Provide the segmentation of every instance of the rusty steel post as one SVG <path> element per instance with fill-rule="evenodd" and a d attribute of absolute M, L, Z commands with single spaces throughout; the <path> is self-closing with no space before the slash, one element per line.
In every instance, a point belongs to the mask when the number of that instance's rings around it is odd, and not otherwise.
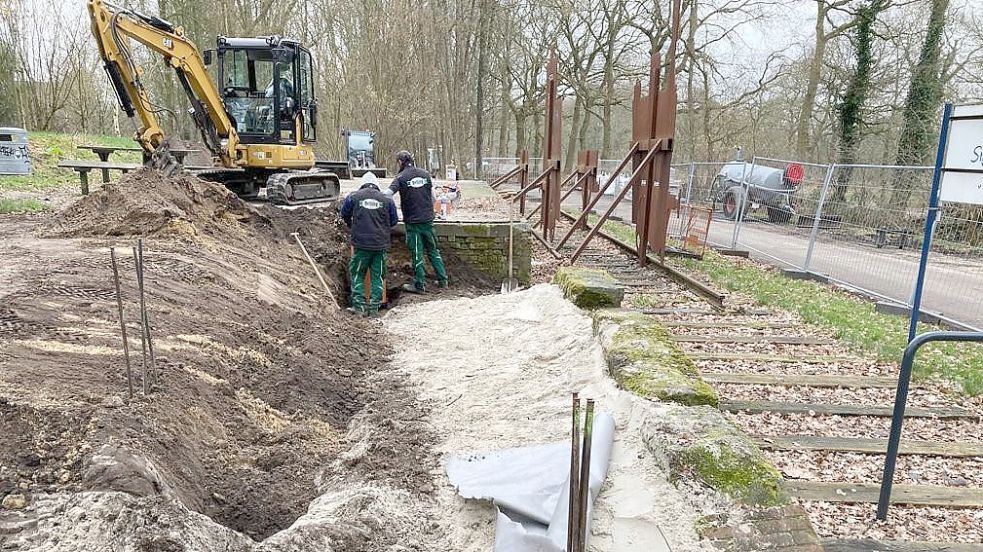
<path fill-rule="evenodd" d="M 129 347 L 126 329 L 120 282 L 118 265 L 114 247 L 110 247 L 110 252 L 114 283 L 123 344 L 123 348 L 126 368 L 126 374 L 128 386 L 128 395 L 131 400 L 133 397 L 133 390 L 132 371 L 129 353 Z"/>
<path fill-rule="evenodd" d="M 543 157 L 543 170 L 549 173 L 542 187 L 542 202 L 544 206 L 541 217 L 542 225 L 542 237 L 548 241 L 552 241 L 555 236 L 555 227 L 560 211 L 560 171 L 562 140 L 561 128 L 562 114 L 562 103 L 557 100 L 558 79 L 557 74 L 557 59 L 554 47 L 551 51 L 547 67 L 545 118 Z"/>
<path fill-rule="evenodd" d="M 648 94 L 643 96 L 640 83 L 636 83 L 632 104 L 632 139 L 640 145 L 636 163 L 643 154 L 654 152 L 654 156 L 639 178 L 633 182 L 632 212 L 636 231 L 637 260 L 641 266 L 648 262 L 647 252 L 649 248 L 664 261 L 670 212 L 678 206 L 669 193 L 670 184 L 669 179 L 675 132 L 677 98 L 675 54 L 679 36 L 680 0 L 672 0 L 672 19 L 671 38 L 664 65 L 657 51 L 653 53 L 650 68 Z"/>
<path fill-rule="evenodd" d="M 560 190 L 562 191 L 564 186 L 570 182 L 578 173 L 571 173 L 565 178 L 563 180 L 560 185 Z M 562 206 L 562 200 L 565 200 L 576 187 L 576 183 L 574 186 L 569 189 L 561 195 L 560 202 Z M 528 214 L 530 218 L 540 211 L 543 204 L 541 203 Z M 537 226 L 542 222 L 540 221 Z"/>
<path fill-rule="evenodd" d="M 605 223 L 621 201 L 623 200 L 630 188 L 626 186 L 615 198 L 604 214 L 601 215 L 598 220 L 589 231 L 582 243 L 580 244 L 571 257 L 571 262 L 575 262 L 577 258 L 581 255 L 588 245 L 591 239 L 593 239 L 602 228 Z M 632 179 L 637 178 L 641 172 L 651 160 L 655 153 L 654 149 L 644 157 L 640 167 L 632 174 Z M 587 213 L 585 211 L 577 221 L 586 220 Z M 572 234 L 574 228 L 572 228 L 565 238 Z M 595 198 L 595 204 L 597 199 Z"/>
<path fill-rule="evenodd" d="M 572 396 L 572 421 L 570 469 L 570 478 L 568 505 L 567 551 L 577 550 L 577 537 L 579 533 L 576 526 L 579 520 L 578 507 L 579 480 L 580 468 L 579 464 L 580 452 L 580 405 L 581 401 L 578 393 L 574 392 Z"/>
<path fill-rule="evenodd" d="M 575 550 L 582 552 L 586 551 L 587 537 L 587 517 L 589 502 L 589 493 L 593 421 L 594 415 L 594 400 L 589 398 L 586 402 L 586 409 L 581 452 L 578 501 L 577 513 L 578 517 L 577 526 L 578 533 Z"/>
<path fill-rule="evenodd" d="M 136 247 L 132 248 L 137 279 L 140 314 L 141 340 L 142 354 L 142 371 L 143 391 L 144 395 L 148 395 L 147 362 L 147 342 L 146 319 L 143 313 L 145 307 L 141 271 L 141 259 Z"/>
<path fill-rule="evenodd" d="M 574 224 L 561 239 L 557 246 L 557 249 L 561 248 L 566 243 L 576 230 L 578 225 L 587 218 L 589 211 L 593 209 L 605 192 L 614 182 L 634 156 L 638 148 L 638 143 L 634 143 L 631 147 L 629 152 L 622 160 L 617 167 L 608 178 L 604 185 L 600 187 L 596 194 Z"/>

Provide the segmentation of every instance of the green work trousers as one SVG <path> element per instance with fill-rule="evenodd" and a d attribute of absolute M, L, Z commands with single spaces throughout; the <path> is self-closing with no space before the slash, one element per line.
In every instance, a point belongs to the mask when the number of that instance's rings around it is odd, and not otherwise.
<path fill-rule="evenodd" d="M 373 313 L 378 311 L 382 301 L 387 252 L 354 248 L 349 265 L 351 288 L 351 304 L 354 309 L 364 312 Z M 367 305 L 365 298 L 365 283 L 367 271 L 370 275 L 370 299 Z"/>
<path fill-rule="evenodd" d="M 432 222 L 425 223 L 406 223 L 406 242 L 411 255 L 415 276 L 414 284 L 417 289 L 424 290 L 426 282 L 425 274 L 424 253 L 428 257 L 441 287 L 446 286 L 448 281 L 446 270 L 438 249 Z"/>

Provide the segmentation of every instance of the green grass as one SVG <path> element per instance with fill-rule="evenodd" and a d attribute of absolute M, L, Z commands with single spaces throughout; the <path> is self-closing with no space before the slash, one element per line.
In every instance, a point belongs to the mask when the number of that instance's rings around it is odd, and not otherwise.
<path fill-rule="evenodd" d="M 783 309 L 797 314 L 806 322 L 830 331 L 840 340 L 856 352 L 885 361 L 899 362 L 907 343 L 908 318 L 875 312 L 873 303 L 827 285 L 815 282 L 789 279 L 776 269 L 748 261 L 729 258 L 708 250 L 702 260 L 681 258 L 672 260 L 672 264 L 688 272 L 705 274 L 715 286 L 751 297 L 758 305 Z M 941 378 L 954 382 L 966 393 L 974 396 L 983 394 L 983 346 L 964 343 L 938 343 L 922 346 L 916 358 L 914 374 L 917 379 Z M 604 226 L 612 235 L 630 243 L 634 243 L 634 231 L 627 224 L 609 220 Z M 930 324 L 919 324 L 919 333 L 941 329 Z"/>
<path fill-rule="evenodd" d="M 98 161 L 98 157 L 90 151 L 77 149 L 78 145 L 89 144 L 122 147 L 133 147 L 137 145 L 131 138 L 80 134 L 67 134 L 47 132 L 30 132 L 29 137 L 29 149 L 32 165 L 32 174 L 20 176 L 0 175 L 0 191 L 38 191 L 65 186 L 79 187 L 78 174 L 69 169 L 61 169 L 56 166 L 62 159 L 84 159 Z M 111 161 L 139 163 L 141 159 L 139 152 L 119 152 L 110 157 Z M 98 181 L 97 173 L 90 173 L 90 181 L 94 174 Z"/>
<path fill-rule="evenodd" d="M 50 208 L 49 205 L 39 200 L 31 198 L 27 199 L 6 199 L 0 198 L 0 214 L 29 213 L 34 213 L 44 211 Z"/>

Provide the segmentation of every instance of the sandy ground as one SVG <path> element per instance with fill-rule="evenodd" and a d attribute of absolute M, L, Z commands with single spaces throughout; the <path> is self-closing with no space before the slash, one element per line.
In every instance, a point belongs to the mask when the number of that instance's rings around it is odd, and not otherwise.
<path fill-rule="evenodd" d="M 526 445 L 563 441 L 568 436 L 570 392 L 579 390 L 583 396 L 596 399 L 599 410 L 610 412 L 618 423 L 611 470 L 597 502 L 589 549 L 595 551 L 676 551 L 703 550 L 693 529 L 699 514 L 691 501 L 667 481 L 639 437 L 639 428 L 656 413 L 657 405 L 619 390 L 606 375 L 600 347 L 592 337 L 591 320 L 563 298 L 557 287 L 543 284 L 514 294 L 434 302 L 398 307 L 384 320 L 397 352 L 392 362 L 416 387 L 422 401 L 430 406 L 429 420 L 439 438 L 435 448 L 441 459 L 436 496 L 442 516 L 437 523 L 446 528 L 444 550 L 490 551 L 494 538 L 494 511 L 491 504 L 461 499 L 448 483 L 443 471 L 448 456 Z"/>

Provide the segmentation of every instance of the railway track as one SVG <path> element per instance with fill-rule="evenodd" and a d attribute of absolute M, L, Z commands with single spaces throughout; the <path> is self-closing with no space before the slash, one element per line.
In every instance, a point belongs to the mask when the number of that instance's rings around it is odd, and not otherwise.
<path fill-rule="evenodd" d="M 949 394 L 937 385 L 918 385 L 911 392 L 888 522 L 875 523 L 875 511 L 884 461 L 898 367 L 896 363 L 876 362 L 853 353 L 826 332 L 803 323 L 795 314 L 736 306 L 686 278 L 654 266 L 638 267 L 631 247 L 606 234 L 591 243 L 575 264 L 606 269 L 625 287 L 624 307 L 652 315 L 668 329 L 675 343 L 694 360 L 706 381 L 718 389 L 721 410 L 760 446 L 783 474 L 788 492 L 802 503 L 827 551 L 983 551 L 983 431 L 980 422 L 983 403 Z M 579 233 L 559 253 L 569 257 L 585 233 Z M 558 235 L 570 227 L 566 219 L 557 228 Z"/>

